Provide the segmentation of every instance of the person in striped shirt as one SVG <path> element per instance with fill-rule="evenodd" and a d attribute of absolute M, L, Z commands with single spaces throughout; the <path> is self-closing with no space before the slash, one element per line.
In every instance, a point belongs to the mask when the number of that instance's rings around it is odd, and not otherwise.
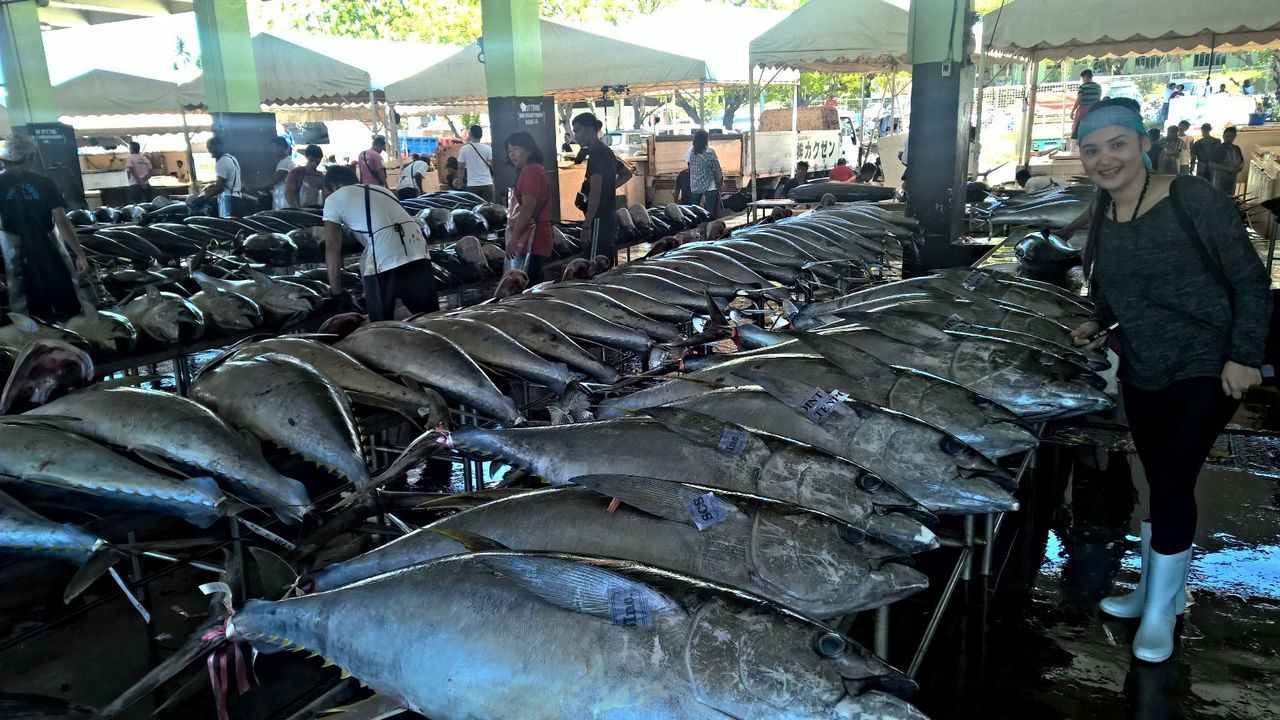
<path fill-rule="evenodd" d="M 1093 72 L 1087 69 L 1081 73 L 1081 83 L 1079 87 L 1075 104 L 1072 110 L 1073 121 L 1071 139 L 1078 139 L 1078 127 L 1081 120 L 1097 102 L 1102 99 L 1102 87 L 1093 81 Z"/>

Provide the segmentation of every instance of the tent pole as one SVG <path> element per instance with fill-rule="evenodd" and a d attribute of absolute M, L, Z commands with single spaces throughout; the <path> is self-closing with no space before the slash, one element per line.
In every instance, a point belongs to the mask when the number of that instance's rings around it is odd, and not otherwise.
<path fill-rule="evenodd" d="M 705 81 L 700 79 L 699 90 L 699 113 L 700 127 L 704 130 L 706 126 L 705 103 Z"/>
<path fill-rule="evenodd" d="M 749 183 L 751 187 L 751 199 L 753 203 L 758 199 L 756 153 L 756 136 L 757 132 L 756 119 L 756 106 L 757 100 L 754 76 L 754 65 L 749 65 L 748 83 L 750 120 L 749 151 Z"/>
<path fill-rule="evenodd" d="M 798 153 L 799 153 L 798 142 L 799 138 L 798 119 L 799 85 L 799 81 L 793 84 L 792 93 L 792 106 L 791 121 L 792 139 L 791 146 L 792 150 L 791 157 L 793 169 L 800 159 Z M 797 180 L 803 182 L 808 178 L 797 178 Z"/>
<path fill-rule="evenodd" d="M 896 101 L 898 93 L 896 85 L 896 76 L 897 70 L 896 61 L 891 65 L 890 72 L 890 93 L 889 116 L 889 122 L 888 129 L 886 134 L 894 134 L 895 129 Z"/>
<path fill-rule="evenodd" d="M 985 90 L 984 74 L 988 60 L 986 52 L 981 52 L 979 56 L 976 74 L 976 80 L 977 92 L 975 112 L 975 141 L 971 146 L 969 164 L 975 176 L 981 171 L 980 164 L 982 137 L 982 120 Z"/>
<path fill-rule="evenodd" d="M 1029 166 L 1034 131 L 1035 109 L 1038 91 L 1038 69 L 1039 63 L 1035 53 L 1032 53 L 1028 66 L 1030 88 L 1027 98 L 1027 107 L 1024 122 L 1024 130 L 1023 145 L 1021 155 L 1021 166 Z"/>

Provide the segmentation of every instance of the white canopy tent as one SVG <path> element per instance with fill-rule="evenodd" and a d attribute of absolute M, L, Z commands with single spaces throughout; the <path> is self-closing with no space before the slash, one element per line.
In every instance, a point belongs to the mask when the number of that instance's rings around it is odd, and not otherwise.
<path fill-rule="evenodd" d="M 546 92 L 565 99 L 584 98 L 598 95 L 603 85 L 626 85 L 633 93 L 651 89 L 691 86 L 714 79 L 704 60 L 634 44 L 543 19 L 540 23 L 543 67 L 543 87 Z M 481 101 L 487 97 L 484 67 L 479 58 L 482 50 L 478 44 L 473 44 L 408 78 L 388 85 L 385 90 L 389 101 L 403 105 L 438 104 Z"/>
<path fill-rule="evenodd" d="M 53 88 L 55 105 L 62 114 L 73 116 L 106 115 L 127 115 L 149 113 L 178 113 L 180 106 L 177 83 L 106 70 L 95 69 L 57 84 Z"/>
<path fill-rule="evenodd" d="M 1199 0 L 1164 0 L 1156 13 L 1140 5 L 1128 5 L 1110 0 L 1078 0 L 1070 5 L 1050 0 L 1013 0 L 983 17 L 983 51 L 1026 59 L 1031 66 L 1031 84 L 1026 111 L 1021 164 L 1029 161 L 1037 86 L 1034 69 L 1039 61 L 1097 57 L 1120 57 L 1160 53 L 1227 52 L 1280 47 L 1280 0 L 1220 0 L 1208 6 Z"/>
<path fill-rule="evenodd" d="M 260 33 L 251 37 L 261 100 L 264 105 L 294 105 L 369 101 L 371 82 L 369 72 L 268 33 Z M 203 77 L 197 77 L 179 87 L 179 100 L 188 107 L 205 105 L 206 97 Z"/>
<path fill-rule="evenodd" d="M 1280 3 L 1275 0 L 1219 0 L 1210 4 L 1199 0 L 1165 0 L 1156 8 L 1135 4 L 1118 3 L 1113 0 L 1077 0 L 1071 3 L 1061 3 L 1054 0 L 1011 0 L 1005 6 L 986 15 L 983 22 L 983 48 L 990 52 L 1048 60 L 1095 57 L 1116 57 L 1177 52 L 1188 53 L 1216 50 L 1226 52 L 1280 47 Z"/>

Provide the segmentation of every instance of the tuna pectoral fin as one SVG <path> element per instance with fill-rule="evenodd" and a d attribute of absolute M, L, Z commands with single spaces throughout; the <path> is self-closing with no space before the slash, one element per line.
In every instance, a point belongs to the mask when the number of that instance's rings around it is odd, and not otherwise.
<path fill-rule="evenodd" d="M 283 597 L 289 590 L 295 586 L 299 578 L 298 574 L 289 563 L 277 555 L 263 548 L 252 546 L 249 550 L 254 561 L 253 565 L 256 571 L 257 587 L 253 593 L 254 597 L 276 598 Z"/>
<path fill-rule="evenodd" d="M 419 415 L 415 410 L 411 410 L 392 400 L 374 395 L 350 390 L 344 390 L 352 403 L 393 412 L 405 418 L 417 428 L 423 428 L 427 419 Z"/>
<path fill-rule="evenodd" d="M 446 448 L 449 435 L 445 431 L 431 430 L 421 435 L 411 443 L 389 468 L 371 479 L 369 484 L 359 488 L 332 508 L 335 511 L 343 510 L 359 502 L 368 494 L 375 489 L 402 476 L 412 468 Z"/>
<path fill-rule="evenodd" d="M 387 696 L 375 695 L 369 698 L 349 705 L 341 706 L 322 712 L 318 717 L 327 720 L 386 720 L 409 710 L 403 701 Z"/>
<path fill-rule="evenodd" d="M 478 534 L 457 529 L 445 528 L 430 528 L 431 531 L 449 538 L 465 548 L 469 552 L 498 552 L 511 550 L 510 548 L 495 540 Z"/>
<path fill-rule="evenodd" d="M 695 501 L 709 493 L 705 490 L 698 489 L 675 482 L 640 476 L 603 474 L 578 476 L 571 479 L 572 483 L 587 487 L 607 497 L 614 498 L 632 507 L 664 519 L 698 527 L 692 515 L 695 511 Z M 718 498 L 721 505 L 733 507 L 730 503 Z"/>
<path fill-rule="evenodd" d="M 190 635 L 181 647 L 95 715 L 92 720 L 109 720 L 118 716 L 130 707 L 153 692 L 196 662 L 205 658 L 211 650 L 227 641 L 221 633 L 211 633 L 221 622 L 221 620 L 205 624 Z M 196 677 L 208 677 L 203 669 Z"/>
<path fill-rule="evenodd" d="M 185 478 L 190 477 L 190 473 L 185 472 L 170 463 L 154 450 L 143 448 L 133 448 L 134 454 L 149 464 L 174 475 Z M 216 482 L 213 489 L 216 491 Z"/>
<path fill-rule="evenodd" d="M 650 626 L 659 615 L 680 611 L 679 603 L 658 590 L 609 567 L 614 561 L 532 553 L 485 553 L 475 557 L 534 596 L 563 609 L 605 619 L 624 626 Z"/>
<path fill-rule="evenodd" d="M 95 581 L 104 574 L 117 562 L 125 558 L 124 554 L 110 547 L 102 547 L 91 556 L 88 562 L 79 569 L 68 584 L 64 591 L 64 602 L 69 603 L 81 594 Z"/>

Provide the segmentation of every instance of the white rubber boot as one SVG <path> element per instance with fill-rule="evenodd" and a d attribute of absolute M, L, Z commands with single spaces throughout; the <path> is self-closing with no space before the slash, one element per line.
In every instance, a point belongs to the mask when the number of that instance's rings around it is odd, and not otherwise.
<path fill-rule="evenodd" d="M 1140 526 L 1141 543 L 1140 564 L 1140 574 L 1137 586 L 1134 591 L 1123 595 L 1104 598 L 1099 604 L 1102 611 L 1114 617 L 1129 619 L 1141 617 L 1146 594 L 1147 572 L 1151 550 L 1151 523 L 1143 519 Z M 1184 613 L 1186 604 L 1185 583 L 1175 599 L 1175 613 L 1180 616 Z"/>
<path fill-rule="evenodd" d="M 1141 621 L 1133 643 L 1133 653 L 1136 658 L 1148 662 L 1163 662 L 1172 655 L 1174 644 L 1174 634 L 1177 618 L 1174 602 L 1180 588 L 1185 586 L 1191 558 L 1191 549 L 1172 555 L 1164 555 L 1151 550 L 1148 567 L 1144 568 L 1147 579 L 1146 595 Z"/>

